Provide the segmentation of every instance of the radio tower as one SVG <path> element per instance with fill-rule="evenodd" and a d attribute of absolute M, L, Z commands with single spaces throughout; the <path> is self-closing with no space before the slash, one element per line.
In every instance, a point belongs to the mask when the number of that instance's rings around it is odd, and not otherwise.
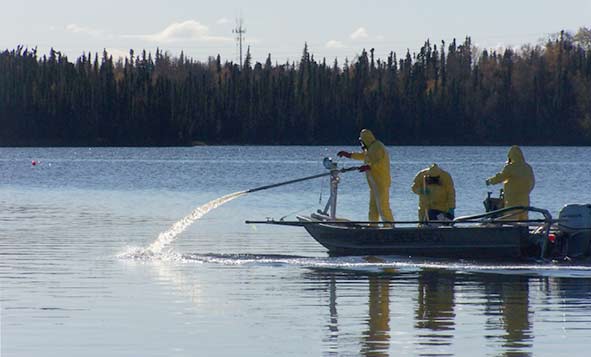
<path fill-rule="evenodd" d="M 243 20 L 241 17 L 236 20 L 236 28 L 231 31 L 236 34 L 237 47 L 239 48 L 240 68 L 242 68 L 243 62 L 242 49 L 242 45 L 244 38 L 244 36 L 242 36 L 246 33 L 246 29 L 243 26 Z"/>

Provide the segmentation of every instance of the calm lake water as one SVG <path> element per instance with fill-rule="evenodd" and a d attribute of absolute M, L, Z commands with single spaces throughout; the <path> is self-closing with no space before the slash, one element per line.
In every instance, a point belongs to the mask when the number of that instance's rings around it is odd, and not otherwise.
<path fill-rule="evenodd" d="M 288 218 L 323 207 L 328 196 L 328 181 L 324 178 L 242 196 L 221 206 L 196 221 L 158 254 L 141 254 L 165 231 L 200 205 L 232 192 L 323 172 L 322 157 L 335 154 L 342 147 L 195 147 L 179 148 L 0 148 L 0 356 L 7 356 L 401 356 L 533 356 L 586 355 L 591 344 L 591 268 L 583 266 L 535 265 L 493 265 L 467 261 L 445 261 L 391 257 L 328 258 L 326 251 L 300 228 L 244 225 L 245 219 Z M 457 192 L 457 215 L 480 213 L 487 190 L 484 180 L 502 168 L 508 147 L 390 147 L 393 180 L 391 206 L 397 220 L 415 220 L 417 197 L 409 191 L 415 173 L 434 161 L 453 175 Z M 537 182 L 531 205 L 549 209 L 554 216 L 565 203 L 591 203 L 591 148 L 524 147 L 525 156 L 535 170 Z M 343 175 L 340 189 L 338 214 L 353 219 L 366 219 L 368 196 L 364 175 L 354 172 Z"/>

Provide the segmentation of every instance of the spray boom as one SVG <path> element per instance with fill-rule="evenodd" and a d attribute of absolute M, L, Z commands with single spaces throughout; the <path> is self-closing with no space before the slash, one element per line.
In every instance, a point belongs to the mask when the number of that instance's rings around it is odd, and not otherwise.
<path fill-rule="evenodd" d="M 337 169 L 337 163 L 333 162 L 331 158 L 327 157 L 322 161 L 324 166 L 329 172 L 319 174 L 291 180 L 274 184 L 267 185 L 255 188 L 250 189 L 245 191 L 246 193 L 250 193 L 264 190 L 286 185 L 309 180 L 326 176 L 331 176 L 338 177 L 338 174 L 351 171 L 357 170 L 361 167 L 353 167 Z"/>

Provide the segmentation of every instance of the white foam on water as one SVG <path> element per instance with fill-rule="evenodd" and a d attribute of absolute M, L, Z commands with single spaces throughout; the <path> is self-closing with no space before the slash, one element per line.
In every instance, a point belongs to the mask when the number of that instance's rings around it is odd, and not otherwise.
<path fill-rule="evenodd" d="M 249 265 L 254 264 L 272 266 L 297 266 L 307 268 L 333 269 L 346 271 L 374 273 L 387 272 L 392 268 L 404 272 L 409 272 L 426 269 L 449 270 L 461 273 L 484 273 L 508 275 L 546 276 L 563 277 L 576 277 L 591 278 L 591 266 L 585 265 L 570 265 L 547 263 L 517 263 L 513 264 L 497 263 L 482 263 L 469 261 L 437 260 L 392 256 L 366 257 L 362 256 L 340 257 L 313 257 L 247 254 L 186 254 L 182 256 L 184 261 L 195 261 L 201 263 L 210 263 L 226 265 Z"/>
<path fill-rule="evenodd" d="M 146 248 L 133 247 L 129 247 L 123 252 L 118 255 L 119 258 L 126 259 L 149 260 L 157 259 L 162 260 L 177 260 L 181 257 L 169 250 L 164 251 L 171 243 L 175 241 L 180 234 L 184 231 L 193 223 L 212 210 L 246 193 L 246 191 L 241 191 L 229 194 L 211 201 L 194 209 L 192 212 L 175 223 L 167 230 L 159 234 L 156 240 Z"/>
<path fill-rule="evenodd" d="M 146 248 L 140 247 L 136 247 L 128 246 L 120 253 L 116 256 L 120 259 L 125 259 L 141 261 L 183 261 L 184 259 L 181 255 L 170 250 L 163 251 L 157 254 L 153 252 Z"/>

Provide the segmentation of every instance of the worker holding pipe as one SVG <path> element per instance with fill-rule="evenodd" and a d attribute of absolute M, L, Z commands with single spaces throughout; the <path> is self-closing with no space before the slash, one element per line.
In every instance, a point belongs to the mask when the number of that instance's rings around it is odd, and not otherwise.
<path fill-rule="evenodd" d="M 369 211 L 368 217 L 370 222 L 378 222 L 381 216 L 382 221 L 393 222 L 394 218 L 389 203 L 389 192 L 391 184 L 390 167 L 390 161 L 388 152 L 383 143 L 376 139 L 372 132 L 367 129 L 363 129 L 360 133 L 359 139 L 362 148 L 362 152 L 353 152 L 339 151 L 337 157 L 346 157 L 351 159 L 363 161 L 365 165 L 361 166 L 360 171 L 365 173 L 370 190 Z"/>

